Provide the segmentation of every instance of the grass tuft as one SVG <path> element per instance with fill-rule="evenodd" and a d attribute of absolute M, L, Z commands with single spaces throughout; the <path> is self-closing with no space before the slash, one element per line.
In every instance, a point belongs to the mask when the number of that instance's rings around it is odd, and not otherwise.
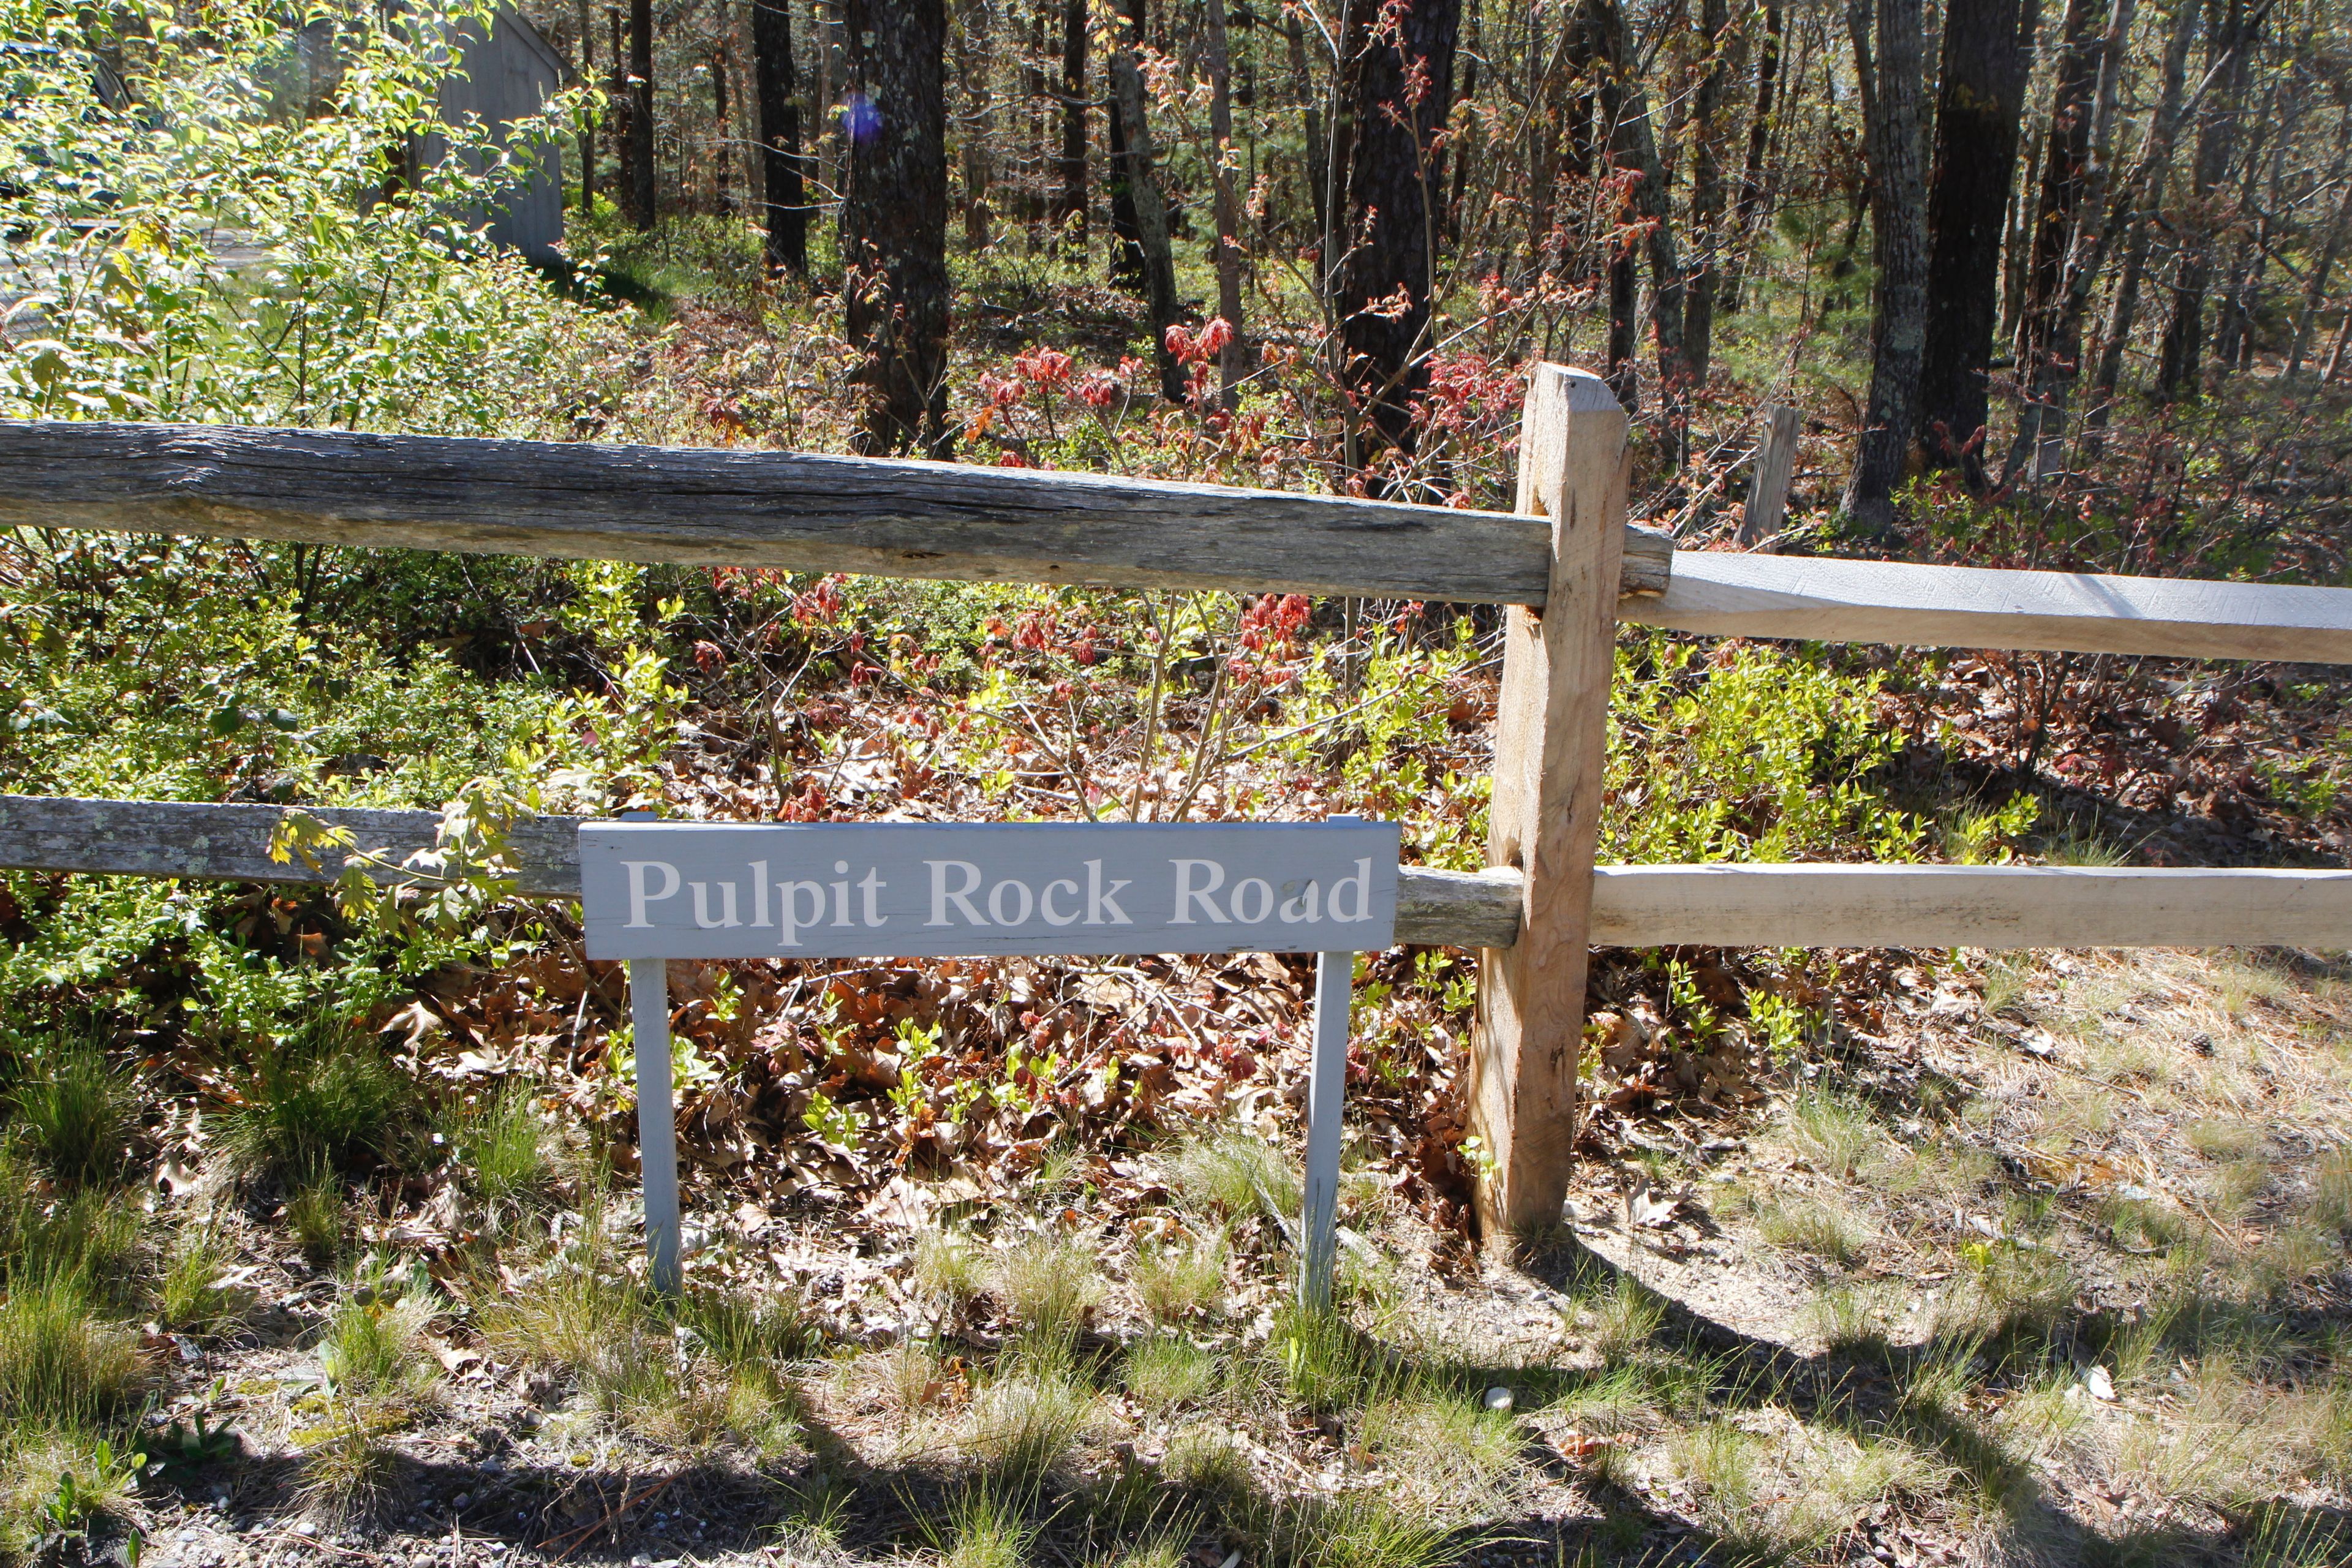
<path fill-rule="evenodd" d="M 363 1163 L 386 1157 L 417 1109 L 414 1088 L 373 1043 L 341 1022 L 320 1018 L 282 1041 L 259 1047 L 236 1083 L 239 1102 L 224 1118 L 223 1146 L 238 1170 L 251 1179 L 302 1180 L 329 1170 L 350 1171 Z"/>
<path fill-rule="evenodd" d="M 1163 1335 L 1138 1341 L 1127 1352 L 1123 1378 L 1126 1388 L 1142 1405 L 1160 1411 L 1201 1402 L 1216 1387 L 1218 1367 L 1212 1352 L 1179 1336 Z"/>
<path fill-rule="evenodd" d="M 111 1068 L 97 1041 L 82 1038 L 58 1042 L 34 1052 L 10 1101 L 15 1124 L 43 1166 L 58 1182 L 68 1185 L 114 1184 L 126 1170 L 125 1147 L 136 1127 L 140 1102 L 135 1076 Z"/>
<path fill-rule="evenodd" d="M 1146 1244 L 1139 1247 L 1130 1279 L 1138 1300 L 1153 1322 L 1165 1326 L 1180 1323 L 1211 1306 L 1222 1295 L 1231 1253 L 1222 1232 L 1207 1237 L 1169 1244 Z"/>
<path fill-rule="evenodd" d="M 65 1277 L 16 1283 L 0 1304 L 0 1430 L 66 1432 L 94 1426 L 127 1409 L 147 1381 L 132 1334 L 101 1321 L 79 1279 Z"/>
<path fill-rule="evenodd" d="M 1193 1212 L 1237 1217 L 1256 1214 L 1285 1221 L 1298 1213 L 1303 1200 L 1298 1175 L 1276 1146 L 1256 1134 L 1229 1127 L 1183 1143 L 1169 1160 L 1170 1182 L 1181 1204 Z"/>
<path fill-rule="evenodd" d="M 1012 1485 L 1035 1485 L 1060 1465 L 1094 1418 L 1094 1399 L 1072 1379 L 1050 1373 L 1023 1372 L 998 1380 L 982 1388 L 972 1401 L 964 1444 L 995 1479 Z"/>

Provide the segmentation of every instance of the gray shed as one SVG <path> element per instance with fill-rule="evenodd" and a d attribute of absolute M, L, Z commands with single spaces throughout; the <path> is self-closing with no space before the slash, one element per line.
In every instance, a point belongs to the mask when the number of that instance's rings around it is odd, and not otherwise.
<path fill-rule="evenodd" d="M 453 125 L 473 115 L 498 132 L 517 120 L 540 113 L 571 74 L 562 59 L 520 12 L 500 5 L 488 29 L 471 18 L 455 27 L 449 43 L 458 68 L 442 81 L 439 96 L 441 118 Z M 489 238 L 536 260 L 556 260 L 564 232 L 562 173 L 560 146 L 551 141 L 543 147 L 539 169 L 527 184 L 512 191 L 490 212 L 467 214 L 470 222 L 487 223 Z M 409 152 L 421 166 L 436 163 L 447 153 L 444 138 L 428 135 Z"/>

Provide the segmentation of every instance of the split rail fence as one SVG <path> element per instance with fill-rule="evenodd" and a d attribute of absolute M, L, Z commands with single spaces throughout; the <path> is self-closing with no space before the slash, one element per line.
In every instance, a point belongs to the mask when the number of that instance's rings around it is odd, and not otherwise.
<path fill-rule="evenodd" d="M 1482 950 L 1470 1088 L 1472 1123 L 1496 1162 L 1480 1196 L 1485 1224 L 1515 1226 L 1557 1218 L 1569 1178 L 1588 949 L 1592 945 L 2105 947 L 2286 944 L 2352 948 L 2352 871 L 1803 865 L 1595 866 L 1615 628 L 1620 620 L 1727 637 L 2352 664 L 2352 590 L 1674 551 L 1665 536 L 1626 526 L 1626 416 L 1596 376 L 1544 364 L 1528 392 L 1513 515 L 1094 476 L 778 453 L 89 422 L 0 423 L 0 525 L 990 581 L 1380 596 L 1508 605 L 1486 871 L 1403 870 L 1396 940 Z M 267 849 L 282 811 L 270 805 L 0 796 L 0 868 L 279 882 L 329 881 L 341 868 L 273 862 Z M 509 842 L 523 894 L 577 897 L 576 818 L 544 816 L 515 824 Z M 394 864 L 432 842 L 439 816 L 425 810 L 316 810 Z"/>

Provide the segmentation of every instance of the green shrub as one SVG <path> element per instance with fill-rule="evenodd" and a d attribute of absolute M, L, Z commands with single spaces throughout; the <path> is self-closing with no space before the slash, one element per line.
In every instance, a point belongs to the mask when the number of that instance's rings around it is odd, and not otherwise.
<path fill-rule="evenodd" d="M 1876 679 L 1841 676 L 1817 658 L 1761 646 L 1732 644 L 1706 649 L 1651 629 L 1621 636 L 1611 702 L 1607 799 L 1602 824 L 1602 858 L 1632 862 L 1782 861 L 1799 858 L 1900 860 L 1917 858 L 1921 826 L 1873 789 L 1869 776 L 1893 757 L 1897 739 L 1876 721 Z"/>

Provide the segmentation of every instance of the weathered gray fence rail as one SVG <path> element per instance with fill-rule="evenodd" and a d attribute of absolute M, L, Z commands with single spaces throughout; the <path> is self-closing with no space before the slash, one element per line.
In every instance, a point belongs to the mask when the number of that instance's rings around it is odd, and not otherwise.
<path fill-rule="evenodd" d="M 1539 605 L 1548 588 L 1549 530 L 1540 520 L 1507 514 L 1083 474 L 773 452 L 100 422 L 0 422 L 0 525 L 67 527 L 316 543 L 987 581 L 1309 593 Z M 1663 591 L 1673 549 L 1663 533 L 1628 530 L 1622 593 Z"/>

